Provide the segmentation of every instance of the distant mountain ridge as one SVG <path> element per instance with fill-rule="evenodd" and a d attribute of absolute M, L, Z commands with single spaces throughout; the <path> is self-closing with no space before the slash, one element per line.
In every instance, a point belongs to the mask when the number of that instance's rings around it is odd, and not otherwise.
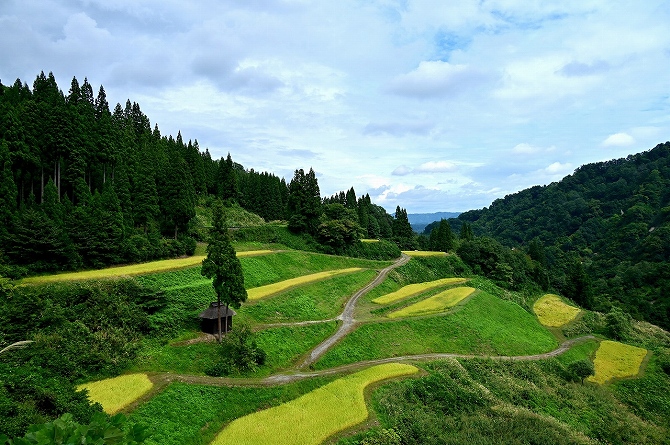
<path fill-rule="evenodd" d="M 436 221 L 443 219 L 457 218 L 462 212 L 436 212 L 434 213 L 426 213 L 408 214 L 408 219 L 412 228 L 415 232 L 420 233 L 424 230 L 427 225 Z"/>

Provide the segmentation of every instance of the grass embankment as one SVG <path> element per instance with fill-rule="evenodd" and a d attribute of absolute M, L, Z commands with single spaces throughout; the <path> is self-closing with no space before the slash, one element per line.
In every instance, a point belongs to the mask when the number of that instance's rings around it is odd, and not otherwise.
<path fill-rule="evenodd" d="M 628 345 L 617 342 L 605 340 L 601 342 L 594 360 L 595 374 L 587 379 L 588 381 L 603 384 L 613 379 L 618 378 L 632 377 L 637 375 L 640 371 L 640 367 L 648 351 L 646 349 Z"/>
<path fill-rule="evenodd" d="M 244 320 L 254 323 L 276 323 L 332 319 L 341 313 L 343 306 L 348 298 L 371 281 L 376 275 L 375 271 L 363 270 L 358 272 L 336 276 L 332 278 L 293 288 L 269 298 L 262 299 L 245 303 L 237 312 L 239 320 Z"/>
<path fill-rule="evenodd" d="M 360 326 L 324 355 L 315 365 L 317 370 L 367 360 L 398 356 L 438 352 L 449 352 L 466 354 L 503 355 L 523 355 L 536 354 L 552 350 L 557 346 L 557 342 L 552 334 L 544 327 L 540 325 L 535 317 L 516 304 L 509 301 L 504 301 L 485 292 L 478 292 L 460 310 L 441 316 L 368 323 Z"/>
<path fill-rule="evenodd" d="M 551 327 L 560 327 L 574 320 L 581 311 L 579 308 L 567 304 L 562 301 L 559 296 L 551 294 L 546 294 L 535 302 L 533 306 L 533 310 L 542 324 Z"/>
<path fill-rule="evenodd" d="M 364 397 L 364 390 L 368 385 L 385 379 L 413 374 L 419 371 L 415 366 L 393 363 L 375 366 L 337 380 L 287 403 L 237 419 L 222 431 L 211 444 L 218 445 L 234 444 L 239 445 L 318 445 L 334 434 L 364 421 L 369 416 Z"/>
<path fill-rule="evenodd" d="M 225 424 L 245 415 L 290 401 L 331 381 L 333 378 L 313 378 L 295 383 L 270 387 L 248 387 L 210 386 L 195 384 L 173 383 L 129 414 L 130 423 L 146 426 L 151 436 L 143 443 L 147 445 L 200 445 L 210 443 Z"/>
<path fill-rule="evenodd" d="M 87 383 L 78 386 L 76 390 L 88 389 L 88 396 L 91 401 L 100 403 L 107 414 L 115 414 L 133 402 L 152 389 L 153 385 L 146 374 L 130 374 Z"/>
<path fill-rule="evenodd" d="M 406 298 L 438 287 L 463 283 L 467 280 L 463 278 L 444 278 L 442 279 L 432 281 L 407 285 L 394 292 L 389 293 L 374 299 L 371 302 L 382 305 L 389 304 Z"/>
<path fill-rule="evenodd" d="M 399 318 L 434 314 L 442 312 L 454 306 L 472 294 L 476 289 L 467 287 L 459 287 L 447 290 L 396 311 L 392 312 L 387 315 L 388 318 Z"/>
<path fill-rule="evenodd" d="M 300 358 L 304 353 L 317 345 L 335 332 L 337 326 L 336 322 L 330 322 L 300 326 L 285 326 L 269 328 L 256 333 L 256 341 L 259 347 L 267 353 L 266 363 L 253 375 L 257 377 L 265 376 L 278 371 L 286 369 L 298 362 Z M 164 344 L 160 341 L 149 341 L 144 345 L 132 370 L 138 372 L 168 372 L 198 375 L 202 375 L 218 361 L 221 353 L 220 345 L 215 342 L 198 342 L 191 344 Z"/>
<path fill-rule="evenodd" d="M 332 270 L 306 275 L 259 287 L 248 289 L 248 299 L 252 301 L 267 297 L 294 287 L 311 283 L 333 277 L 338 275 L 356 272 L 362 270 L 361 268 L 348 268 L 346 269 Z"/>

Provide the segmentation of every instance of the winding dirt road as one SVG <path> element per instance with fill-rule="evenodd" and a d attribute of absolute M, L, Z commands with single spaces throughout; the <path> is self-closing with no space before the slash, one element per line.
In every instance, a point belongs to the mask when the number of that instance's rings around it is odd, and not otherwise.
<path fill-rule="evenodd" d="M 338 331 L 313 349 L 302 363 L 298 367 L 298 369 L 304 369 L 316 361 L 329 349 L 338 341 L 348 334 L 353 328 L 355 324 L 354 313 L 356 304 L 359 298 L 367 293 L 382 282 L 390 271 L 405 264 L 410 260 L 409 256 L 402 254 L 400 258 L 391 265 L 380 271 L 378 275 L 367 285 L 352 296 L 347 302 L 341 315 L 337 319 L 342 321 L 342 325 L 339 327 Z"/>
<path fill-rule="evenodd" d="M 162 386 L 173 381 L 219 386 L 269 386 L 289 383 L 308 378 L 349 372 L 374 365 L 395 362 L 422 361 L 454 358 L 470 359 L 479 358 L 497 360 L 526 361 L 546 359 L 560 355 L 578 343 L 595 339 L 594 335 L 588 335 L 564 341 L 554 350 L 539 354 L 516 356 L 500 356 L 447 353 L 431 353 L 391 357 L 372 360 L 368 360 L 317 371 L 303 371 L 316 361 L 335 344 L 353 330 L 356 324 L 354 316 L 356 305 L 360 298 L 382 282 L 390 271 L 407 263 L 411 258 L 404 254 L 391 265 L 381 270 L 377 276 L 368 284 L 354 294 L 346 303 L 342 313 L 335 319 L 264 325 L 264 327 L 294 325 L 303 325 L 340 320 L 342 324 L 336 332 L 309 352 L 304 360 L 295 368 L 295 372 L 276 374 L 263 378 L 227 378 L 165 373 L 157 373 L 151 375 L 152 380 Z"/>

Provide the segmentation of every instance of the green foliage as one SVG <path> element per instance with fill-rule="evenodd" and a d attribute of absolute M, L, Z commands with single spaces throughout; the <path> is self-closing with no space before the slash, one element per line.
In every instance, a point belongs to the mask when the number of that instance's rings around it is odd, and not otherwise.
<path fill-rule="evenodd" d="M 655 372 L 638 380 L 625 381 L 617 385 L 614 392 L 595 386 L 568 383 L 571 377 L 566 367 L 556 358 L 533 362 L 518 362 L 477 359 L 434 362 L 426 365 L 427 376 L 416 379 L 409 379 L 384 385 L 373 393 L 373 403 L 383 430 L 393 429 L 402 439 L 402 444 L 451 444 L 472 443 L 493 445 L 503 443 L 526 444 L 584 444 L 594 442 L 628 444 L 668 444 L 668 420 L 661 415 L 667 407 L 667 389 L 670 381 Z M 637 403 L 647 397 L 640 394 L 628 397 L 652 382 L 659 384 L 656 402 L 661 402 L 661 406 L 641 406 Z M 377 432 L 360 434 L 358 438 L 340 440 L 340 444 L 359 443 L 382 435 Z M 620 387 L 632 386 L 620 392 Z M 646 386 L 645 393 L 652 388 Z"/>
<path fill-rule="evenodd" d="M 110 417 L 98 412 L 88 425 L 82 425 L 74 421 L 72 414 L 65 414 L 52 422 L 31 426 L 24 437 L 11 440 L 4 436 L 0 435 L 0 444 L 15 445 L 71 445 L 88 443 L 92 444 L 96 443 L 114 445 L 136 445 L 143 444 L 147 437 L 146 429 L 138 425 L 129 425 L 124 415 L 120 414 Z"/>
<path fill-rule="evenodd" d="M 583 385 L 584 379 L 594 374 L 595 370 L 593 363 L 587 359 L 583 359 L 571 363 L 567 366 L 567 370 L 569 374 L 571 374 L 576 381 L 581 381 Z"/>
<path fill-rule="evenodd" d="M 92 413 L 100 410 L 100 406 L 91 406 L 84 393 L 75 391 L 74 382 L 118 374 L 135 359 L 141 338 L 150 333 L 149 316 L 161 306 L 162 296 L 140 286 L 131 280 L 73 283 L 42 286 L 22 286 L 7 290 L 0 300 L 1 341 L 12 342 L 29 339 L 35 341 L 24 349 L 7 351 L 0 358 L 0 431 L 15 436 L 22 435 L 30 424 L 48 421 L 67 412 L 71 412 L 77 422 L 89 423 Z"/>
<path fill-rule="evenodd" d="M 351 257 L 378 260 L 389 260 L 397 258 L 401 255 L 400 248 L 393 242 L 386 240 L 378 240 L 377 242 L 369 243 L 357 242 L 345 250 L 344 254 Z"/>
<path fill-rule="evenodd" d="M 201 272 L 203 276 L 213 279 L 212 284 L 216 293 L 219 306 L 223 303 L 228 311 L 228 305 L 238 309 L 247 298 L 247 293 L 244 287 L 244 277 L 241 264 L 231 244 L 227 229 L 224 224 L 222 203 L 217 203 L 214 208 L 213 217 L 213 226 L 210 232 L 210 237 L 207 249 L 207 256 L 203 261 Z M 227 323 L 228 318 L 224 317 L 226 325 L 221 331 L 221 323 L 219 318 L 219 335 L 228 330 Z"/>
<path fill-rule="evenodd" d="M 237 323 L 235 327 L 225 335 L 221 343 L 221 359 L 214 364 L 211 368 L 205 370 L 206 375 L 217 376 L 227 375 L 233 373 L 243 373 L 256 370 L 261 366 L 265 364 L 266 358 L 266 352 L 258 346 L 254 334 L 246 323 Z"/>
<path fill-rule="evenodd" d="M 527 245 L 530 256 L 542 265 L 542 256 L 532 243 L 543 244 L 549 283 L 555 292 L 570 297 L 580 305 L 607 312 L 614 303 L 637 319 L 644 319 L 667 329 L 670 325 L 669 269 L 670 245 L 665 241 L 670 235 L 670 187 L 670 143 L 665 142 L 648 151 L 620 159 L 584 165 L 561 181 L 542 187 L 533 187 L 497 200 L 489 208 L 462 213 L 458 220 L 472 225 L 474 232 L 495 238 L 504 245 L 520 249 Z"/>
<path fill-rule="evenodd" d="M 624 312 L 619 308 L 613 307 L 605 318 L 607 335 L 616 340 L 626 340 L 630 335 L 632 328 L 632 324 L 630 315 Z"/>

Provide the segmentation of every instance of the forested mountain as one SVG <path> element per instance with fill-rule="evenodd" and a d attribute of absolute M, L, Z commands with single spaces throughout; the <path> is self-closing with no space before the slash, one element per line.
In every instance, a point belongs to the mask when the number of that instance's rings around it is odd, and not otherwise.
<path fill-rule="evenodd" d="M 192 226 L 196 204 L 206 197 L 218 197 L 229 204 L 237 204 L 269 221 L 286 219 L 293 230 L 313 236 L 334 252 L 362 236 L 391 238 L 389 215 L 365 196 L 357 199 L 352 188 L 345 198 L 325 200 L 327 205 L 344 205 L 351 215 L 333 209 L 325 214 L 314 171 L 297 170 L 291 184 L 271 173 L 247 170 L 229 156 L 214 161 L 207 149 L 201 151 L 197 140 L 185 142 L 180 132 L 176 137 L 161 135 L 157 123 L 152 129 L 150 121 L 137 104 L 129 100 L 110 109 L 103 86 L 96 93 L 86 78 L 82 84 L 73 77 L 67 95 L 60 90 L 53 75 L 41 73 L 34 81 L 32 89 L 20 80 L 9 86 L 0 85 L 0 275 L 19 276 L 25 274 L 140 261 L 191 253 L 196 246 Z"/>
<path fill-rule="evenodd" d="M 551 285 L 569 295 L 574 294 L 574 276 L 582 276 L 584 284 L 578 303 L 598 309 L 607 310 L 611 304 L 619 305 L 634 315 L 670 329 L 670 143 L 666 142 L 648 151 L 620 159 L 584 165 L 558 183 L 533 187 L 493 202 L 490 207 L 466 212 L 449 222 L 456 231 L 464 221 L 470 223 L 475 235 L 493 237 L 505 245 L 515 248 L 522 247 L 533 257 L 545 263 L 550 273 Z"/>

